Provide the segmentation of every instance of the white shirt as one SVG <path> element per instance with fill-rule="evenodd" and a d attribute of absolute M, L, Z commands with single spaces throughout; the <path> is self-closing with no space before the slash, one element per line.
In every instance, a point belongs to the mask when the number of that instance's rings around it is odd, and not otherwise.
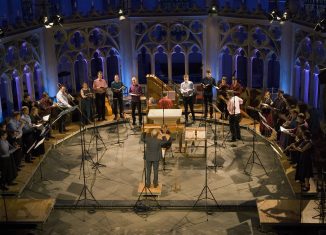
<path fill-rule="evenodd" d="M 67 96 L 63 94 L 61 90 L 60 89 L 56 96 L 57 102 L 59 106 L 59 107 L 68 108 L 72 106 L 69 104 Z"/>
<path fill-rule="evenodd" d="M 233 97 L 229 99 L 227 105 L 227 109 L 229 113 L 229 114 L 233 115 L 236 114 L 240 114 L 240 105 L 243 104 L 243 100 L 237 96 L 233 96 Z"/>
<path fill-rule="evenodd" d="M 186 97 L 192 96 L 194 91 L 194 86 L 192 81 L 188 81 L 186 82 L 182 82 L 180 88 L 180 90 L 183 96 Z"/>

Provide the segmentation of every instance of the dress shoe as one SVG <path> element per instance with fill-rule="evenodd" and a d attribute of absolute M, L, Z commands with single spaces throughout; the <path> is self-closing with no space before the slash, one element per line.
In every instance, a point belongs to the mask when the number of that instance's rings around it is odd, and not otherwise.
<path fill-rule="evenodd" d="M 230 142 L 236 142 L 236 139 L 231 139 Z"/>
<path fill-rule="evenodd" d="M 131 124 L 134 126 L 137 124 L 134 122 Z"/>
<path fill-rule="evenodd" d="M 150 185 L 146 184 L 145 186 L 146 188 L 150 188 Z"/>
<path fill-rule="evenodd" d="M 158 184 L 154 184 L 154 188 L 157 188 L 158 186 Z"/>
<path fill-rule="evenodd" d="M 19 183 L 11 182 L 7 184 L 9 185 L 7 186 L 14 186 L 18 184 Z"/>
<path fill-rule="evenodd" d="M 117 120 L 117 116 L 114 116 L 114 120 Z"/>
<path fill-rule="evenodd" d="M 33 163 L 33 161 L 28 159 L 25 159 L 25 163 Z"/>

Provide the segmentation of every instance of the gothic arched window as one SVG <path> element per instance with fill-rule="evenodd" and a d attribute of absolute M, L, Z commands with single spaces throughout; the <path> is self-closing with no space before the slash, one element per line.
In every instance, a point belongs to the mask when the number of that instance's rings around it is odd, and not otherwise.
<path fill-rule="evenodd" d="M 247 86 L 247 58 L 243 49 L 241 48 L 240 47 L 236 56 L 236 77 L 237 77 L 239 82 L 244 86 Z"/>
<path fill-rule="evenodd" d="M 12 83 L 11 85 L 13 97 L 13 106 L 14 110 L 19 110 L 21 109 L 21 105 L 23 94 L 23 86 L 22 81 L 19 75 L 17 70 L 14 70 L 12 74 Z"/>
<path fill-rule="evenodd" d="M 34 66 L 34 74 L 33 72 L 34 80 L 34 84 L 35 98 L 37 99 L 41 99 L 42 94 L 44 91 L 44 87 L 42 74 L 42 70 L 39 63 L 37 61 Z"/>
<path fill-rule="evenodd" d="M 254 57 L 252 59 L 252 82 L 251 87 L 254 88 L 263 88 L 263 84 L 264 68 L 264 63 L 261 57 L 261 55 L 259 51 L 257 50 L 255 53 Z"/>
<path fill-rule="evenodd" d="M 33 100 L 34 98 L 35 100 L 34 88 L 33 75 L 29 66 L 27 65 L 25 65 L 23 72 L 23 88 L 24 94 L 29 94 Z"/>
<path fill-rule="evenodd" d="M 61 57 L 58 63 L 58 81 L 60 84 L 64 84 L 67 88 L 70 93 L 73 89 L 72 80 L 72 65 L 70 61 L 67 57 L 63 56 L 64 57 Z M 75 65 L 76 67 L 76 64 Z"/>
<path fill-rule="evenodd" d="M 150 56 L 147 52 L 146 48 L 144 47 L 142 47 L 139 54 L 138 55 L 137 59 L 138 65 L 138 80 L 140 84 L 145 84 L 146 82 L 146 75 L 151 73 L 151 63 Z"/>
<path fill-rule="evenodd" d="M 168 81 L 168 59 L 166 53 L 164 52 L 164 48 L 160 46 L 157 50 L 157 53 L 155 53 L 155 75 L 160 78 L 163 82 L 167 83 Z"/>
<path fill-rule="evenodd" d="M 267 86 L 269 88 L 279 88 L 280 72 L 280 64 L 275 54 L 274 55 L 273 53 L 268 62 L 268 69 Z"/>
<path fill-rule="evenodd" d="M 5 74 L 2 74 L 0 78 L 0 93 L 1 105 L 1 109 L 2 115 L 0 115 L 0 120 L 2 117 L 2 120 L 6 117 L 11 115 L 14 107 L 12 97 L 13 99 L 11 85 L 9 77 Z"/>
<path fill-rule="evenodd" d="M 189 77 L 191 77 L 193 82 L 195 83 L 199 83 L 201 81 L 202 77 L 202 55 L 199 50 L 198 47 L 194 46 L 192 49 L 190 54 L 189 55 Z"/>
<path fill-rule="evenodd" d="M 119 66 L 118 52 L 114 49 L 111 49 L 108 55 L 106 60 L 107 62 L 107 71 L 108 85 L 111 86 L 111 83 L 114 79 L 114 75 L 118 74 L 119 75 L 120 75 Z"/>
<path fill-rule="evenodd" d="M 185 73 L 185 57 L 180 46 L 176 46 L 172 55 L 172 78 L 175 82 L 180 83 L 183 81 L 183 76 Z M 191 80 L 192 80 L 191 76 L 190 79 Z"/>
<path fill-rule="evenodd" d="M 83 54 L 80 53 L 77 57 L 75 62 L 74 65 L 74 69 L 75 81 L 76 91 L 79 91 L 82 87 L 83 82 L 89 82 L 88 75 L 87 62 L 83 55 Z"/>
<path fill-rule="evenodd" d="M 230 84 L 231 84 L 232 74 L 233 73 L 232 68 L 232 55 L 231 57 L 229 48 L 224 48 L 221 53 L 220 55 L 221 61 L 221 72 L 220 74 L 227 77 L 227 83 Z M 219 78 L 218 79 L 219 81 Z"/>
<path fill-rule="evenodd" d="M 102 57 L 99 51 L 96 51 L 94 54 L 92 59 L 91 60 L 91 75 L 94 80 L 95 78 L 96 80 L 98 71 L 102 71 L 103 73 L 104 74 L 105 74 L 103 70 L 103 62 L 104 62 Z"/>

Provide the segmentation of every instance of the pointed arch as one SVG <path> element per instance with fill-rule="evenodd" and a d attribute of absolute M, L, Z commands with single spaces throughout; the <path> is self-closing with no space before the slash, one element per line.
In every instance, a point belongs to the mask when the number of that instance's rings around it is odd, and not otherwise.
<path fill-rule="evenodd" d="M 200 49 L 199 46 L 195 45 L 193 45 L 190 50 L 190 52 L 188 56 L 189 72 L 189 77 L 191 77 L 193 82 L 195 83 L 199 83 L 201 81 L 203 72 L 202 70 L 203 64 L 202 58 L 202 54 Z"/>
<path fill-rule="evenodd" d="M 180 45 L 176 45 L 173 49 L 172 56 L 172 78 L 175 82 L 180 83 L 183 81 L 183 76 L 185 73 L 185 54 L 183 49 Z M 191 77 L 190 78 L 191 80 Z"/>
<path fill-rule="evenodd" d="M 161 45 L 159 45 L 156 49 L 155 54 L 154 52 L 155 70 L 155 75 L 159 77 L 163 82 L 168 83 L 168 57 L 166 51 L 166 49 Z"/>

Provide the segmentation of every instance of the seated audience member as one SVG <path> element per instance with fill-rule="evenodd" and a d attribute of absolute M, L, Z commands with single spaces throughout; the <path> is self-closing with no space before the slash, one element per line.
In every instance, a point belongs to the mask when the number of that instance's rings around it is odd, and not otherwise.
<path fill-rule="evenodd" d="M 168 95 L 165 91 L 163 94 L 163 97 L 159 100 L 158 105 L 159 108 L 164 109 L 169 109 L 173 108 L 173 102 L 169 97 L 168 99 Z"/>
<path fill-rule="evenodd" d="M 295 136 L 295 130 L 298 124 L 298 111 L 297 109 L 294 109 L 290 110 L 290 113 L 288 117 L 288 120 L 283 123 L 282 127 L 288 130 L 290 132 L 281 132 L 280 137 L 279 145 L 280 143 L 280 145 L 283 149 L 294 141 L 293 139 Z"/>
<path fill-rule="evenodd" d="M 39 129 L 32 123 L 31 118 L 29 114 L 29 110 L 28 107 L 24 106 L 22 108 L 22 115 L 21 119 L 25 122 L 25 124 L 23 128 L 23 140 L 26 145 L 27 145 L 27 151 L 35 142 L 35 144 L 40 140 L 41 129 Z M 39 145 L 36 149 L 32 149 L 31 154 L 34 156 L 38 156 L 45 153 L 45 151 L 44 144 Z"/>
<path fill-rule="evenodd" d="M 52 109 L 55 107 L 53 101 L 46 92 L 43 92 L 42 97 L 38 102 L 39 103 L 40 115 L 43 116 L 47 115 L 52 113 Z"/>
<path fill-rule="evenodd" d="M 15 185 L 16 183 L 13 182 L 17 175 L 17 169 L 15 163 L 15 161 L 12 154 L 13 154 L 15 150 L 16 149 L 11 146 L 7 140 L 7 134 L 6 132 L 1 130 L 0 133 L 0 164 L 1 180 L 0 184 L 2 189 L 4 190 L 8 190 L 7 186 Z"/>
<path fill-rule="evenodd" d="M 22 102 L 22 106 L 27 106 L 29 109 L 30 111 L 32 107 L 37 106 L 37 103 L 33 101 L 32 100 L 29 94 L 25 94 Z"/>
<path fill-rule="evenodd" d="M 17 170 L 20 170 L 21 164 L 21 162 L 23 155 L 22 149 L 21 149 L 19 144 L 15 142 L 13 142 L 12 146 L 9 142 L 10 145 L 17 149 L 14 153 L 13 156 Z M 0 131 L 8 133 L 7 128 L 7 124 L 4 122 L 0 124 Z M 7 134 L 6 141 L 8 137 L 8 135 Z"/>
<path fill-rule="evenodd" d="M 274 101 L 272 105 L 270 105 L 274 108 L 273 115 L 273 121 L 275 129 L 277 133 L 277 140 L 279 140 L 280 136 L 280 128 L 282 125 L 286 120 L 285 120 L 288 113 L 287 111 L 288 107 L 288 104 L 285 98 L 284 97 L 284 91 L 280 90 L 278 90 L 277 97 Z"/>

